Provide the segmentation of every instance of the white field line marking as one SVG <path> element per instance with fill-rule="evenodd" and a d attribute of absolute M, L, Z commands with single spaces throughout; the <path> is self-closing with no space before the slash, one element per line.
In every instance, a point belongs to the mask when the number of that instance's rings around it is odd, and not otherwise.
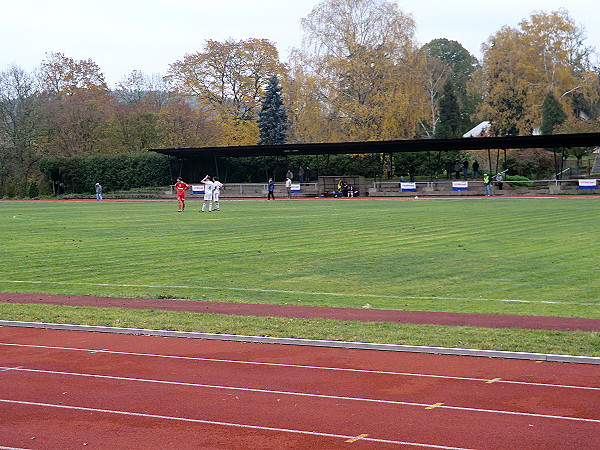
<path fill-rule="evenodd" d="M 488 384 L 491 379 L 427 374 L 422 374 L 406 372 L 381 371 L 377 370 L 305 365 L 254 361 L 232 360 L 209 358 L 154 354 L 130 352 L 112 351 L 105 349 L 100 350 L 94 349 L 71 348 L 65 347 L 8 343 L 0 343 L 0 345 L 9 346 L 48 349 L 73 351 L 89 353 L 102 353 L 118 355 L 136 356 L 158 358 L 175 359 L 233 364 L 241 364 L 261 366 L 295 368 L 302 369 L 359 373 L 386 375 L 406 376 L 480 382 Z M 600 387 L 594 387 L 528 382 L 500 379 L 496 383 L 514 384 L 518 385 L 573 389 L 590 390 L 600 391 Z"/>
<path fill-rule="evenodd" d="M 262 293 L 294 294 L 301 295 L 311 295 L 345 297 L 396 299 L 429 300 L 451 300 L 474 301 L 487 301 L 544 304 L 573 305 L 596 306 L 596 303 L 583 303 L 537 300 L 507 299 L 478 298 L 456 297 L 413 296 L 404 296 L 369 294 L 342 293 L 328 292 L 318 292 L 291 290 L 248 288 L 240 288 L 225 286 L 216 287 L 212 286 L 167 285 L 124 284 L 101 283 L 79 282 L 43 281 L 9 280 L 0 280 L 0 283 L 31 284 L 50 284 L 82 286 L 120 287 L 141 288 L 174 289 L 193 289 L 223 291 L 257 292 Z"/>
<path fill-rule="evenodd" d="M 405 402 L 401 401 L 354 397 L 287 391 L 216 385 L 172 381 L 126 377 L 104 375 L 67 372 L 33 369 L 29 369 L 21 367 L 12 369 L 12 371 L 48 374 L 54 375 L 104 379 L 168 385 L 173 386 L 181 386 L 220 390 L 226 390 L 302 397 L 359 402 L 382 404 L 402 406 L 412 406 L 422 408 L 428 408 L 432 405 L 414 402 Z M 502 410 L 498 410 L 444 405 L 443 403 L 435 407 L 452 410 L 531 417 L 584 422 L 600 423 L 600 419 L 594 419 L 552 415 Z"/>
<path fill-rule="evenodd" d="M 220 426 L 241 428 L 268 431 L 290 433 L 315 436 L 340 439 L 345 440 L 355 438 L 355 436 L 338 435 L 334 434 L 310 431 L 270 427 L 233 423 L 188 418 L 141 413 L 93 408 L 33 402 L 19 401 L 4 399 L 0 399 L 0 402 L 24 405 L 56 408 L 81 411 L 114 414 L 146 418 L 168 420 L 197 423 Z M 365 437 L 361 440 L 371 442 L 393 444 L 435 448 L 453 450 L 470 450 L 465 448 L 436 445 L 381 439 Z"/>

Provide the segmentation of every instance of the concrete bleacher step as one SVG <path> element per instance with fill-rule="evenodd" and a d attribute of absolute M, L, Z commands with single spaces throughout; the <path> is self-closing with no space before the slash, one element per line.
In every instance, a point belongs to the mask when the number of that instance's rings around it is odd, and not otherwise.
<path fill-rule="evenodd" d="M 597 154 L 595 158 L 595 161 L 593 167 L 591 171 L 592 174 L 599 174 L 600 172 L 600 154 Z"/>

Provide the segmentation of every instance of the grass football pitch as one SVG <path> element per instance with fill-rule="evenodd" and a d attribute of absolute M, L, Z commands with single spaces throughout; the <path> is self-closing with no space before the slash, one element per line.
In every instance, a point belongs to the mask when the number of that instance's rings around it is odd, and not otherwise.
<path fill-rule="evenodd" d="M 32 202 L 0 202 L 0 238 L 3 246 L 0 262 L 0 291 L 105 296 L 367 308 L 600 318 L 599 236 L 600 198 L 508 199 L 469 198 L 448 200 L 438 199 L 343 199 L 296 201 L 221 201 L 221 211 L 201 214 L 199 201 L 188 201 L 186 212 L 178 214 L 176 201 Z M 456 346 L 600 356 L 599 333 L 510 330 L 394 324 L 364 324 L 315 319 L 247 318 L 201 314 L 53 306 L 0 304 L 1 319 L 44 321 L 234 333 L 426 345 Z"/>

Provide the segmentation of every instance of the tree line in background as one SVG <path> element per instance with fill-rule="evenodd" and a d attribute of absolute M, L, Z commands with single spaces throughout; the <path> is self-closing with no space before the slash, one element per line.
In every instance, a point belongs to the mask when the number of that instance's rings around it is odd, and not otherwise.
<path fill-rule="evenodd" d="M 111 164 L 116 167 L 134 159 L 143 161 L 146 149 L 289 143 L 303 143 L 458 137 L 485 119 L 491 123 L 488 135 L 526 135 L 541 127 L 542 133 L 599 131 L 600 98 L 599 71 L 593 64 L 594 50 L 584 45 L 584 34 L 565 10 L 534 13 L 515 27 L 504 26 L 482 45 L 483 58 L 480 62 L 457 42 L 439 38 L 422 46 L 415 40 L 415 21 L 399 9 L 397 3 L 384 0 L 323 0 L 301 22 L 304 33 L 303 47 L 293 51 L 287 63 L 281 62 L 275 45 L 267 39 L 207 41 L 202 49 L 173 63 L 165 76 L 148 76 L 136 70 L 110 90 L 99 66 L 91 60 L 77 61 L 61 53 L 49 53 L 33 75 L 14 65 L 0 72 L 0 196 L 28 195 L 37 190 L 47 194 L 89 189 Z M 383 176 L 390 166 L 398 177 L 411 165 L 424 176 L 442 171 L 448 161 L 461 155 L 432 155 L 356 156 L 328 158 L 323 168 L 368 176 Z M 292 162 L 247 158 L 227 161 L 228 181 L 262 181 L 274 164 L 283 171 Z M 511 152 L 510 169 L 527 176 L 556 170 L 542 151 Z M 154 165 L 148 162 L 148 172 L 157 176 L 135 176 L 133 169 L 104 183 L 109 188 L 118 189 L 118 180 L 126 175 L 139 183 L 162 184 L 173 181 L 173 160 L 161 159 L 166 168 L 158 176 Z M 89 168 L 83 183 L 65 182 L 70 158 Z M 323 158 L 293 161 L 293 165 L 323 164 Z M 580 159 L 589 149 L 573 149 L 573 155 Z M 144 163 L 132 164 L 140 171 L 146 170 Z"/>

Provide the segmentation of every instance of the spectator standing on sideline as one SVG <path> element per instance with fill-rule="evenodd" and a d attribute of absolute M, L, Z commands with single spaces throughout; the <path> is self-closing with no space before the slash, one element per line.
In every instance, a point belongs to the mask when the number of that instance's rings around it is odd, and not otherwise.
<path fill-rule="evenodd" d="M 102 193 L 102 187 L 99 182 L 95 184 L 96 199 L 97 201 L 101 201 L 103 200 Z"/>
<path fill-rule="evenodd" d="M 209 202 L 209 212 L 212 212 L 212 202 L 213 196 L 214 184 L 209 175 L 206 175 L 204 179 L 201 182 L 205 185 L 204 201 L 200 212 L 205 212 L 207 202 Z"/>
<path fill-rule="evenodd" d="M 466 159 L 463 163 L 463 174 L 464 180 L 467 180 L 468 178 L 468 173 L 469 161 L 467 160 Z"/>
<path fill-rule="evenodd" d="M 490 196 L 491 195 L 490 178 L 488 174 L 486 173 L 484 173 L 483 180 L 485 187 L 486 196 Z"/>
<path fill-rule="evenodd" d="M 458 160 L 456 160 L 454 164 L 454 170 L 456 179 L 459 179 L 460 177 L 461 166 Z"/>
<path fill-rule="evenodd" d="M 181 177 L 178 177 L 176 182 L 174 186 L 176 190 L 177 195 L 178 207 L 178 212 L 184 212 L 185 208 L 185 191 L 191 187 L 187 183 L 183 182 Z"/>
<path fill-rule="evenodd" d="M 285 185 L 287 193 L 287 198 L 290 199 L 291 199 L 291 191 L 292 179 L 288 177 L 286 180 Z"/>
<path fill-rule="evenodd" d="M 415 168 L 413 164 L 409 164 L 408 169 L 408 173 L 410 181 L 410 182 L 414 182 L 414 176 Z"/>
<path fill-rule="evenodd" d="M 287 173 L 286 174 L 286 178 L 289 178 L 291 180 L 293 179 L 293 175 L 292 171 L 288 169 Z"/>
<path fill-rule="evenodd" d="M 298 174 L 299 176 L 299 181 L 300 183 L 304 183 L 304 179 L 305 171 L 301 165 L 299 168 Z"/>
<path fill-rule="evenodd" d="M 503 190 L 503 178 L 502 173 L 498 173 L 495 177 L 496 179 L 497 185 L 498 183 L 498 188 L 499 190 Z"/>
<path fill-rule="evenodd" d="M 474 179 L 478 178 L 479 164 L 477 160 L 475 160 L 472 167 L 472 179 Z"/>
<path fill-rule="evenodd" d="M 454 165 L 453 164 L 451 160 L 448 160 L 446 163 L 445 167 L 446 173 L 446 179 L 450 179 L 452 177 L 452 173 Z"/>
<path fill-rule="evenodd" d="M 213 199 L 215 206 L 215 211 L 220 211 L 220 206 L 219 202 L 220 194 L 220 190 L 223 185 L 219 180 L 218 177 L 213 177 L 214 188 L 213 191 Z"/>
<path fill-rule="evenodd" d="M 310 182 L 311 178 L 311 171 L 309 167 L 307 166 L 306 165 L 305 172 L 305 181 L 306 183 Z"/>
<path fill-rule="evenodd" d="M 269 178 L 268 185 L 268 195 L 267 200 L 273 199 L 274 201 L 275 199 L 274 194 L 274 190 L 275 184 L 272 178 Z"/>

